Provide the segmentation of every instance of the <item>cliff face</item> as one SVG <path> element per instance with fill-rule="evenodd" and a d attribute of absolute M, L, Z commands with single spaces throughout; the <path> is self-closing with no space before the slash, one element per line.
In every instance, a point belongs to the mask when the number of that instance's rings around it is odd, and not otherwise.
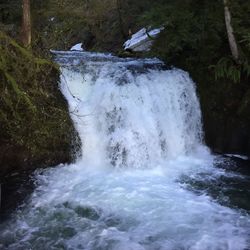
<path fill-rule="evenodd" d="M 198 91 L 200 98 L 203 114 L 203 120 L 206 142 L 209 147 L 214 151 L 220 153 L 236 153 L 250 155 L 250 101 L 249 94 L 250 92 L 248 84 L 243 82 L 236 84 L 229 81 L 223 81 L 213 80 L 201 79 L 197 81 Z"/>
<path fill-rule="evenodd" d="M 60 92 L 58 84 L 59 72 L 56 65 L 49 61 L 41 58 L 36 57 L 29 51 L 21 47 L 13 40 L 1 32 L 0 41 L 0 90 L 0 177 L 13 172 L 18 172 L 22 170 L 32 169 L 37 167 L 50 166 L 72 161 L 74 147 L 72 142 L 77 138 L 73 125 L 68 113 L 67 104 Z"/>

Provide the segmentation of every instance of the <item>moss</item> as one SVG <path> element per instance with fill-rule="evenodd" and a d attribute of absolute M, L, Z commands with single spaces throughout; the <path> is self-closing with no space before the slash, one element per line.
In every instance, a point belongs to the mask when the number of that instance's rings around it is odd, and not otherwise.
<path fill-rule="evenodd" d="M 69 162 L 73 160 L 71 152 L 75 148 L 72 148 L 72 140 L 74 140 L 76 133 L 68 113 L 66 101 L 63 98 L 58 87 L 59 72 L 57 66 L 49 60 L 35 57 L 32 52 L 23 48 L 3 33 L 0 33 L 0 148 L 2 149 L 0 155 L 0 175 L 10 171 L 39 166 L 54 165 L 63 162 Z"/>

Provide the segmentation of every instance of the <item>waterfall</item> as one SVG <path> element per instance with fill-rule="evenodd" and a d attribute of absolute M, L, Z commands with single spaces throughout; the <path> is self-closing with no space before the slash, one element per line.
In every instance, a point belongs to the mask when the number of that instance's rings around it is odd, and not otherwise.
<path fill-rule="evenodd" d="M 157 59 L 144 59 L 139 60 L 118 58 L 101 54 L 91 54 L 86 52 L 77 57 L 71 54 L 64 54 L 58 58 L 62 65 L 61 72 L 61 89 L 68 101 L 72 119 L 74 120 L 82 142 L 82 157 L 91 164 L 104 165 L 111 165 L 115 167 L 144 168 L 152 167 L 152 165 L 159 164 L 169 159 L 173 159 L 177 157 L 194 153 L 197 149 L 202 147 L 202 131 L 200 106 L 195 91 L 195 86 L 188 74 L 180 69 L 165 70 L 163 64 Z"/>
<path fill-rule="evenodd" d="M 209 190 L 215 193 L 214 187 L 222 185 L 224 180 L 234 181 L 238 178 L 245 180 L 241 175 L 214 166 L 219 162 L 225 163 L 223 159 L 212 155 L 203 143 L 203 138 L 200 108 L 193 81 L 187 73 L 179 69 L 167 69 L 159 59 L 123 59 L 108 55 L 84 52 L 56 52 L 56 60 L 61 66 L 61 78 L 60 87 L 69 104 L 69 111 L 81 139 L 82 151 L 75 163 L 37 171 L 35 176 L 37 186 L 30 198 L 13 216 L 10 220 L 0 226 L 0 249 L 12 250 L 23 249 L 57 249 L 114 250 L 174 250 L 179 249 L 202 250 L 244 250 L 250 248 L 250 215 L 242 210 L 231 206 L 219 190 L 215 199 L 211 197 Z M 230 192 L 228 184 L 220 188 Z"/>

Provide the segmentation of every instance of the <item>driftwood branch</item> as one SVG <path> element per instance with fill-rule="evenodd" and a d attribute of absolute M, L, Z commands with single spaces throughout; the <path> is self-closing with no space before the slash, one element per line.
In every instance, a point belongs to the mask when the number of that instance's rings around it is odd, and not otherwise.
<path fill-rule="evenodd" d="M 31 45 L 31 19 L 30 4 L 30 0 L 23 0 L 23 6 L 22 4 L 23 12 L 22 29 L 21 35 L 21 39 L 23 46 L 28 47 Z"/>
<path fill-rule="evenodd" d="M 238 65 L 240 62 L 240 58 L 238 46 L 236 40 L 234 33 L 234 32 L 231 21 L 231 14 L 230 12 L 228 0 L 223 0 L 224 6 L 225 21 L 227 32 L 228 39 L 230 47 L 230 49 L 234 60 Z"/>

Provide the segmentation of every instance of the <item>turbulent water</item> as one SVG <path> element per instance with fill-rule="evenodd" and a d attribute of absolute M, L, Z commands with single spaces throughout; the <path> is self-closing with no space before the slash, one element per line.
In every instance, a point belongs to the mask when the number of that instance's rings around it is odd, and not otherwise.
<path fill-rule="evenodd" d="M 239 174 L 214 167 L 221 160 L 211 155 L 209 151 L 203 144 L 201 114 L 194 84 L 187 73 L 178 69 L 165 69 L 163 64 L 157 59 L 134 60 L 117 58 L 110 55 L 70 52 L 57 54 L 56 59 L 61 64 L 61 89 L 69 104 L 69 109 L 81 139 L 82 151 L 75 164 L 61 166 L 36 173 L 37 186 L 29 201 L 21 207 L 11 219 L 1 226 L 0 249 L 71 249 L 158 250 L 179 250 L 183 249 L 202 250 L 243 250 L 250 249 L 250 216 L 245 210 L 227 206 L 211 195 L 204 186 L 197 190 L 197 183 L 204 182 L 216 185 L 219 178 L 243 177 Z"/>

